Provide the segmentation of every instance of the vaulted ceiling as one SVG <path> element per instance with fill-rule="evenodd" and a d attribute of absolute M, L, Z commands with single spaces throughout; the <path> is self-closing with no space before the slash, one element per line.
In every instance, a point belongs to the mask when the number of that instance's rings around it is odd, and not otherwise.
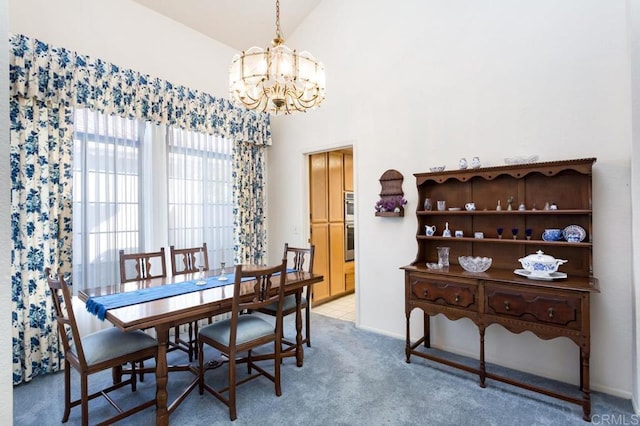
<path fill-rule="evenodd" d="M 238 50 L 245 50 L 252 46 L 266 47 L 275 36 L 276 0 L 133 0 L 138 3 L 167 17 L 232 47 Z M 280 0 L 280 23 L 284 39 L 293 32 L 305 18 L 322 0 Z"/>

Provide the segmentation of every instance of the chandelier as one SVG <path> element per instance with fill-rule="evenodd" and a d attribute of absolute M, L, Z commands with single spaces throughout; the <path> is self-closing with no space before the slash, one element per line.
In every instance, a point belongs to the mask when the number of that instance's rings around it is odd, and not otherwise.
<path fill-rule="evenodd" d="M 304 112 L 320 105 L 325 98 L 325 74 L 324 65 L 318 61 L 308 52 L 304 51 L 299 53 L 285 46 L 280 27 L 280 15 L 279 0 L 276 0 L 276 37 L 271 41 L 272 46 L 265 49 L 258 47 L 253 47 L 233 57 L 230 69 L 230 77 L 229 88 L 232 101 L 249 109 L 264 112 L 279 114 L 289 114 L 293 112 Z"/>

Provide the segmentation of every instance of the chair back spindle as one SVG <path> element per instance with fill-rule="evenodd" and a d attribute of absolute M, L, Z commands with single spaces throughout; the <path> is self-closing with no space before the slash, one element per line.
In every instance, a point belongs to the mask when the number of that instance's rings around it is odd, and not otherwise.
<path fill-rule="evenodd" d="M 164 277 L 167 277 L 164 246 L 157 252 L 139 253 L 125 254 L 124 250 L 119 250 L 120 273 L 121 283 Z M 132 271 L 131 266 L 132 261 L 134 265 L 135 274 L 127 274 Z M 155 263 L 160 265 L 160 272 L 155 273 L 158 267 L 154 268 Z"/>
<path fill-rule="evenodd" d="M 200 270 L 200 266 L 202 266 L 204 271 L 209 271 L 209 266 L 208 251 L 206 242 L 200 247 L 194 247 L 190 248 L 176 249 L 174 245 L 170 246 L 170 256 L 173 275 L 185 274 L 199 272 Z"/>

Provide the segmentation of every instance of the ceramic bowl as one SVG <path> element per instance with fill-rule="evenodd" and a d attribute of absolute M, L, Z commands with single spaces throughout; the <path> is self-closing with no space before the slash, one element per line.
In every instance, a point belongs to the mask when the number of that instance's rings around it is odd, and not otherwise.
<path fill-rule="evenodd" d="M 429 168 L 430 172 L 441 172 L 445 170 L 445 166 L 438 166 L 436 167 L 431 167 Z"/>
<path fill-rule="evenodd" d="M 490 268 L 492 262 L 492 258 L 486 257 L 459 256 L 458 259 L 459 263 L 463 269 L 469 272 L 484 272 Z"/>
<path fill-rule="evenodd" d="M 519 261 L 522 265 L 523 269 L 530 272 L 532 275 L 539 276 L 546 276 L 557 271 L 559 266 L 569 261 L 561 259 L 556 259 L 552 256 L 546 255 L 540 250 L 535 253 L 519 259 Z"/>

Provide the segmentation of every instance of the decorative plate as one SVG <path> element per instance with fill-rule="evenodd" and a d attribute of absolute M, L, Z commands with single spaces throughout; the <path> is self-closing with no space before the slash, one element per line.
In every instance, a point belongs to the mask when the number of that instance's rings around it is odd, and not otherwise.
<path fill-rule="evenodd" d="M 538 155 L 531 155 L 533 156 L 526 157 L 522 156 L 506 158 L 504 160 L 505 164 L 510 165 L 525 164 L 534 163 L 538 161 Z"/>
<path fill-rule="evenodd" d="M 568 225 L 563 231 L 563 236 L 566 241 L 571 242 L 581 242 L 585 239 L 586 235 L 585 229 L 577 225 Z"/>
<path fill-rule="evenodd" d="M 562 279 L 567 278 L 567 274 L 559 271 L 551 273 L 547 275 L 533 275 L 531 272 L 524 269 L 518 269 L 514 270 L 515 274 L 525 277 L 529 279 L 537 280 L 550 281 L 558 279 Z"/>
<path fill-rule="evenodd" d="M 450 211 L 459 211 L 462 209 L 458 207 L 451 207 L 447 209 Z"/>

